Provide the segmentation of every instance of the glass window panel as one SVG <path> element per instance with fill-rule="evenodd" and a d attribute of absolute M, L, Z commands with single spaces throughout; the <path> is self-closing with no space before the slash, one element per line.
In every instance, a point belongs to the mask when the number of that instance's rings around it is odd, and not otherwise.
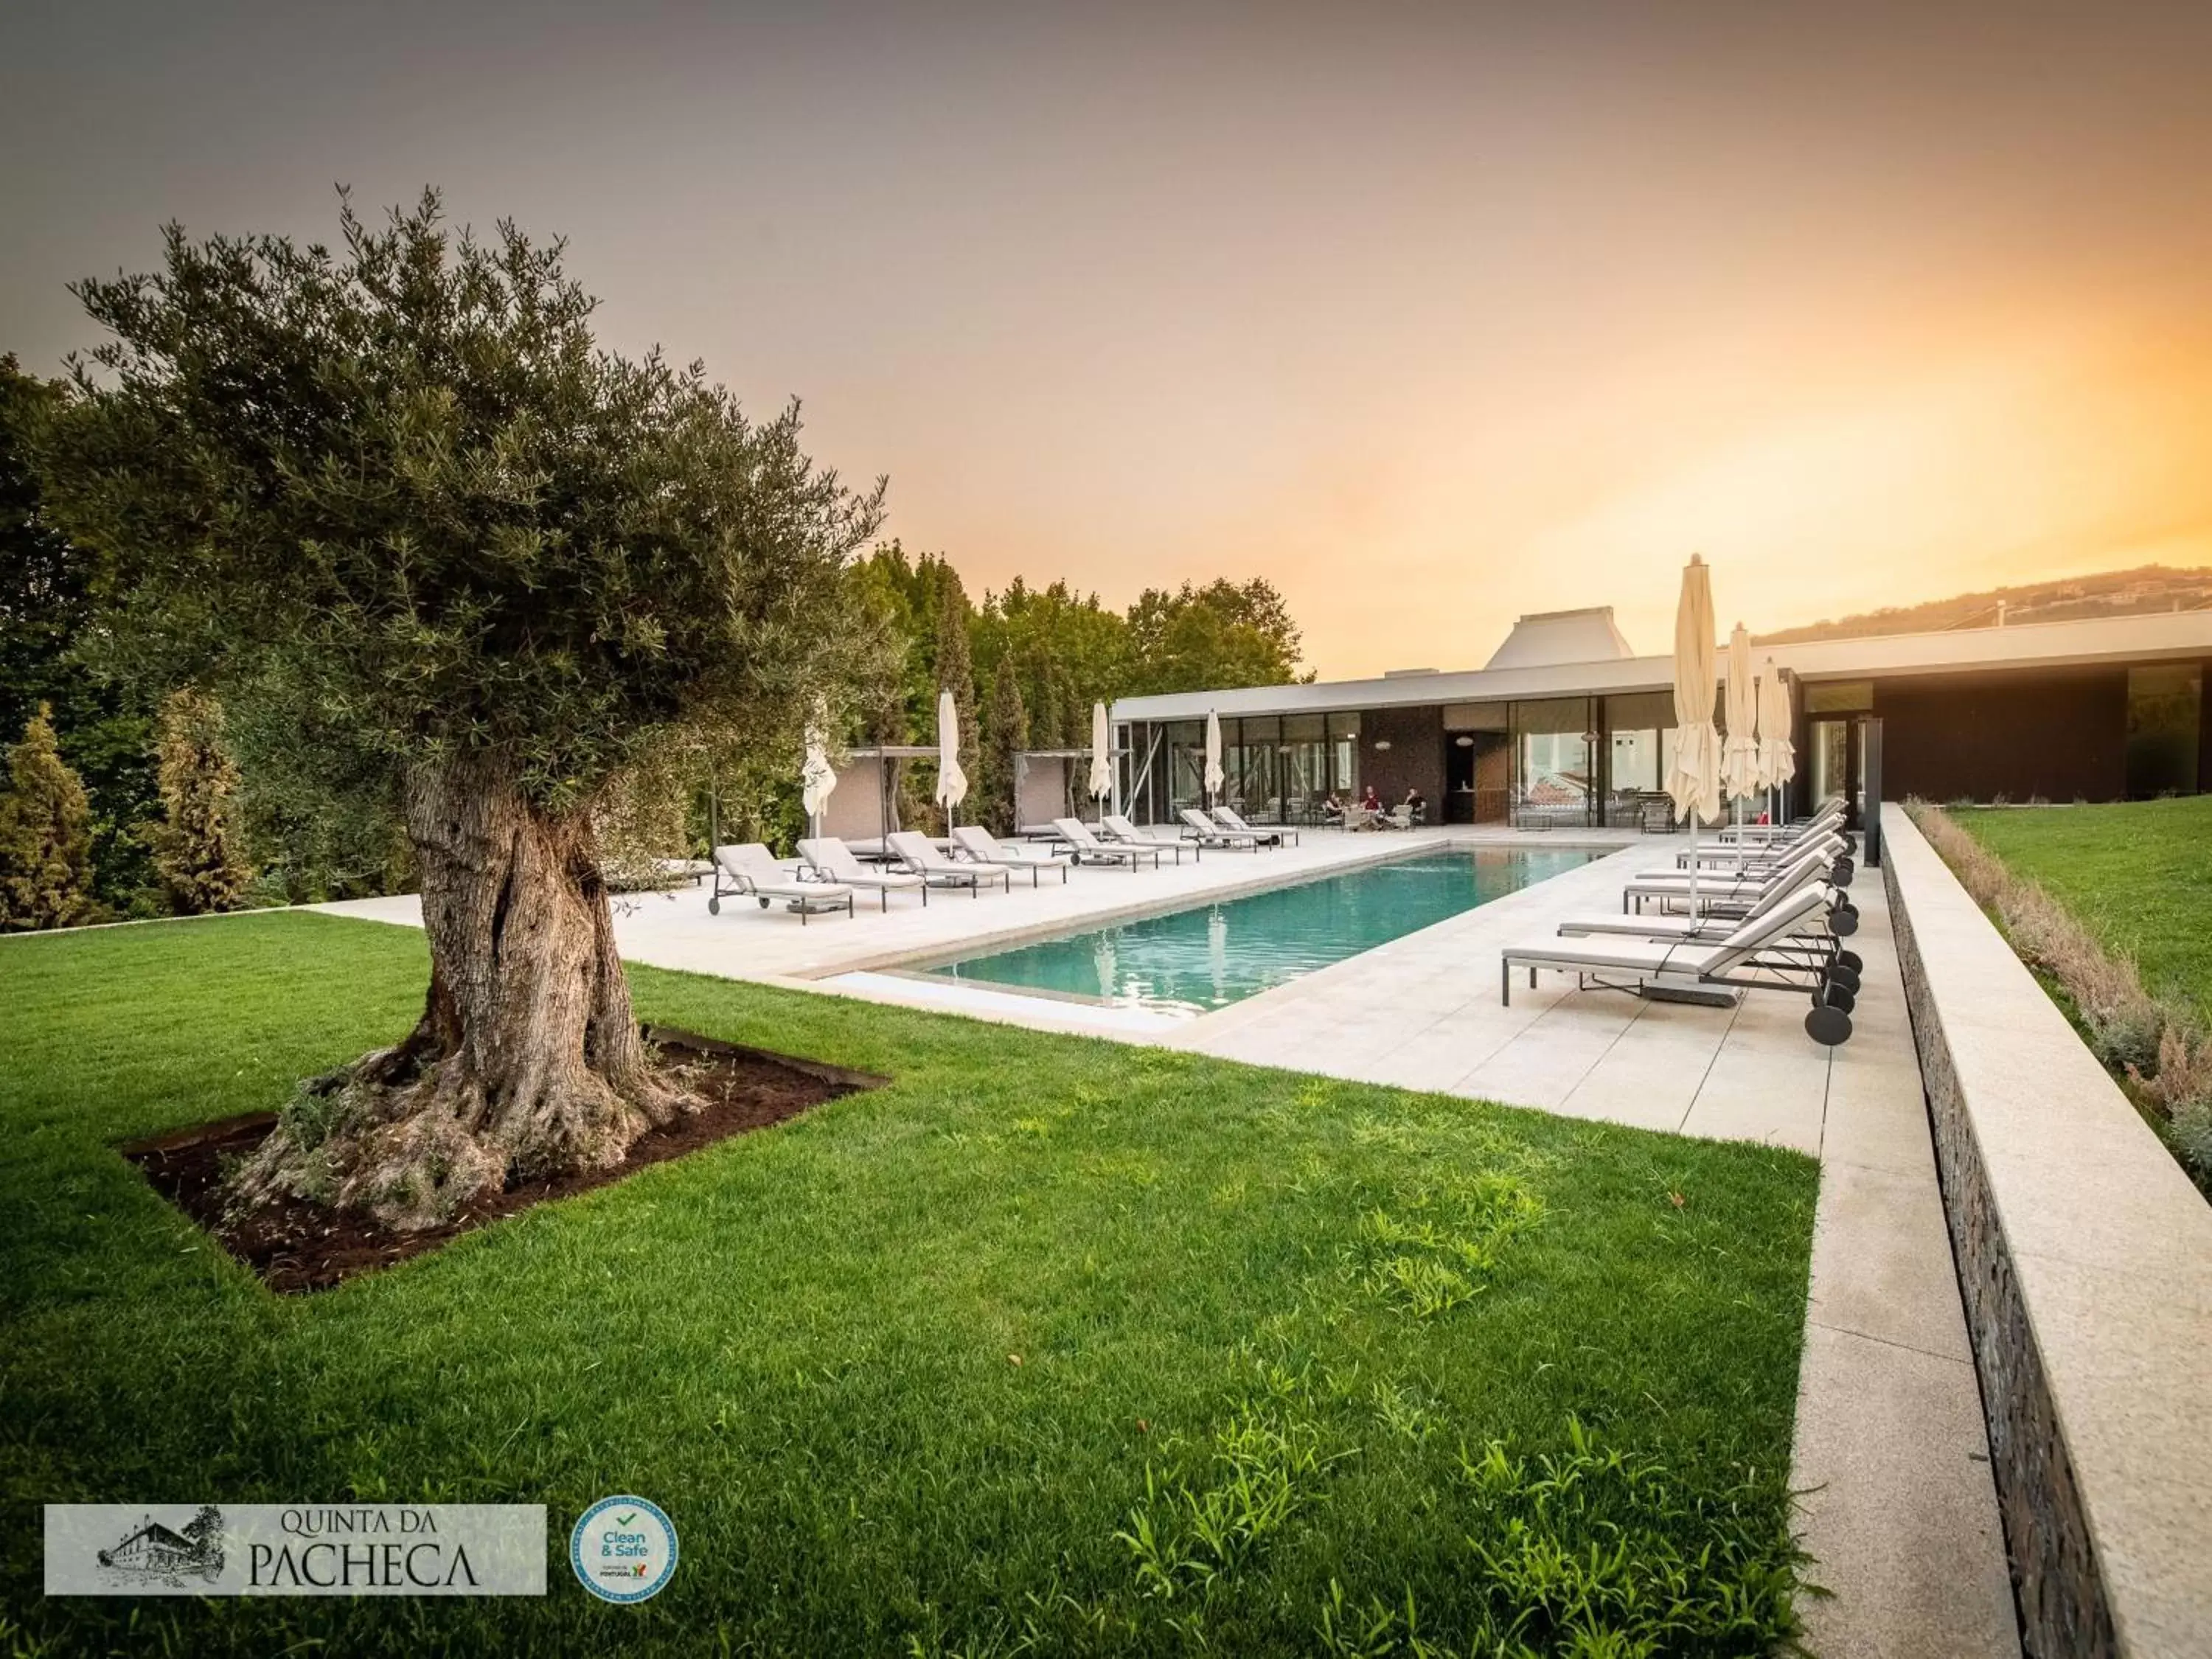
<path fill-rule="evenodd" d="M 1319 714 L 1284 716 L 1282 721 L 1282 735 L 1286 741 L 1318 741 L 1325 736 L 1326 717 Z"/>
<path fill-rule="evenodd" d="M 1873 708 L 1873 684 L 1870 680 L 1847 682 L 1808 683 L 1804 689 L 1804 707 L 1808 713 L 1837 713 L 1868 711 Z"/>
<path fill-rule="evenodd" d="M 2125 759 L 2127 794 L 2134 798 L 2153 797 L 2166 793 L 2193 793 L 2198 789 L 2202 695 L 2201 672 L 2195 665 L 2130 669 L 2129 675 Z"/>

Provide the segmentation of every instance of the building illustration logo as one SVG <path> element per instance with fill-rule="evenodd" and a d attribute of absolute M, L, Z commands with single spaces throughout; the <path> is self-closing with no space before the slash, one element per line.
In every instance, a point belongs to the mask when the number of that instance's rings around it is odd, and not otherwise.
<path fill-rule="evenodd" d="M 184 1589 L 189 1577 L 212 1583 L 221 1577 L 225 1561 L 223 1516 L 217 1506 L 204 1505 L 190 1522 L 177 1530 L 146 1516 L 112 1547 L 96 1552 L 102 1577 L 112 1584 L 155 1583 Z"/>

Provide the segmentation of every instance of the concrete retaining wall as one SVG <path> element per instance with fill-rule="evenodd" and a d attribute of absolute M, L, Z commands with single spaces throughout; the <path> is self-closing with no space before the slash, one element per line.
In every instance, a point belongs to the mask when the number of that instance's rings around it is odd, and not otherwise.
<path fill-rule="evenodd" d="M 2078 1655 L 2196 1656 L 2212 1654 L 2212 1206 L 2208 1206 L 1990 923 L 1897 805 L 1884 807 L 1884 878 L 1933 1121 L 1944 1200 L 1990 1429 L 1994 1469 L 2028 1652 L 2039 1659 Z"/>

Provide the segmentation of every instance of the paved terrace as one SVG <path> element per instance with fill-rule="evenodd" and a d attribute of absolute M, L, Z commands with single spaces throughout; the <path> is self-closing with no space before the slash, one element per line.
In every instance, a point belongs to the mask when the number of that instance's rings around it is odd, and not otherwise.
<path fill-rule="evenodd" d="M 1188 1049 L 1231 1060 L 1480 1098 L 1650 1129 L 1787 1146 L 1822 1160 L 1792 1485 L 1802 1491 L 1805 1540 L 1834 1599 L 1808 1605 L 1814 1647 L 1827 1659 L 1893 1655 L 2017 1656 L 2016 1626 L 1980 1404 L 1936 1179 L 1926 1107 L 1881 880 L 1870 871 L 1852 889 L 1863 923 L 1852 943 L 1867 963 L 1851 1041 L 1830 1051 L 1804 1036 L 1802 996 L 1753 992 L 1732 1009 L 1645 1002 L 1550 975 L 1500 1004 L 1500 947 L 1553 936 L 1566 915 L 1618 913 L 1621 884 L 1637 871 L 1668 863 L 1678 842 L 1595 833 L 1540 835 L 1458 829 L 1390 836 L 1308 831 L 1297 848 L 1218 854 L 1136 873 L 1103 868 L 1017 882 L 1013 894 L 894 896 L 888 915 L 865 897 L 859 915 L 798 918 L 737 899 L 710 918 L 703 889 L 634 896 L 616 920 L 627 960 Z M 911 963 L 1186 906 L 1443 845 L 1610 847 L 1592 863 L 1194 1021 L 1014 994 L 885 971 Z M 419 925 L 415 901 L 393 897 L 318 907 L 334 914 Z"/>

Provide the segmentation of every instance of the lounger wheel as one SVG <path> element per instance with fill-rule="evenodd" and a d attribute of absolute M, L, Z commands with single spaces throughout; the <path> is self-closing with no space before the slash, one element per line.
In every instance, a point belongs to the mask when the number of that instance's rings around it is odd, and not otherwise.
<path fill-rule="evenodd" d="M 719 896 L 710 896 L 708 908 L 710 915 L 716 915 L 720 914 L 720 905 Z"/>
<path fill-rule="evenodd" d="M 1859 917 L 1856 908 L 1846 903 L 1838 906 L 1831 915 L 1828 926 L 1831 933 L 1838 937 L 1848 937 L 1858 931 Z"/>
<path fill-rule="evenodd" d="M 1857 953 L 1847 949 L 1840 949 L 1837 951 L 1835 960 L 1840 964 L 1849 968 L 1855 975 L 1863 975 L 1863 960 Z"/>
<path fill-rule="evenodd" d="M 759 908 L 765 910 L 770 908 L 771 899 L 768 896 L 763 896 L 758 898 Z"/>
<path fill-rule="evenodd" d="M 1824 1046 L 1838 1046 L 1849 1038 L 1852 1027 L 1848 1012 L 1832 1005 L 1816 1002 L 1807 1016 L 1804 1024 L 1808 1034 L 1814 1041 Z"/>
<path fill-rule="evenodd" d="M 1839 1009 L 1847 1014 L 1856 1008 L 1856 993 L 1848 988 L 1830 981 L 1817 995 L 1819 1001 L 1825 1006 Z"/>
<path fill-rule="evenodd" d="M 1838 859 L 1831 868 L 1828 878 L 1832 884 L 1840 889 L 1848 889 L 1855 878 L 1856 866 L 1850 859 Z"/>
<path fill-rule="evenodd" d="M 1829 970 L 1826 981 L 1831 986 L 1839 988 L 1855 996 L 1861 985 L 1861 977 L 1858 971 L 1837 964 Z"/>

